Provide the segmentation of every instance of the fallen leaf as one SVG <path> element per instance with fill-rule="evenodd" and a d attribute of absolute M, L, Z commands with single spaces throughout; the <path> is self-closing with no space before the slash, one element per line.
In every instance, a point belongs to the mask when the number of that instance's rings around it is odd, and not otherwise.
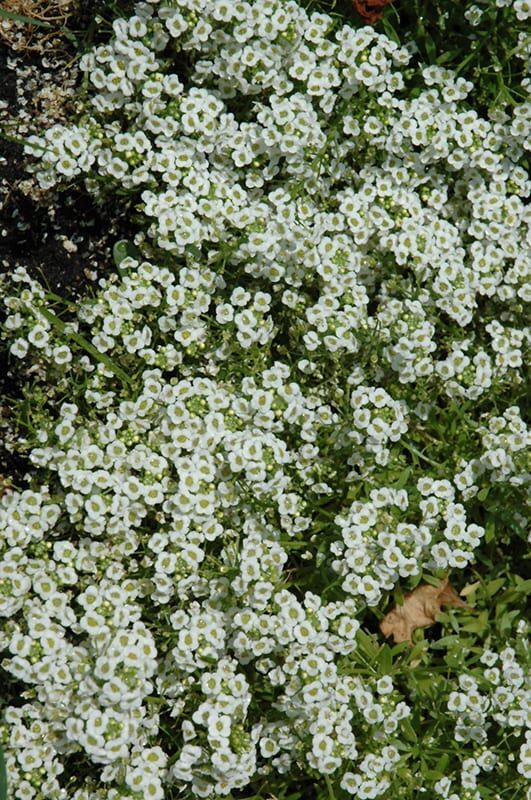
<path fill-rule="evenodd" d="M 373 24 L 381 18 L 383 9 L 385 6 L 390 4 L 394 0 L 353 0 L 353 5 L 355 10 L 362 19 L 369 24 Z"/>
<path fill-rule="evenodd" d="M 437 586 L 426 584 L 421 584 L 413 591 L 405 595 L 403 605 L 397 605 L 383 618 L 380 624 L 380 629 L 386 637 L 393 636 L 395 643 L 406 641 L 412 644 L 412 632 L 418 628 L 426 627 L 434 624 L 436 616 L 440 613 L 443 605 L 448 605 L 472 610 L 470 606 L 457 595 L 446 578 Z"/>

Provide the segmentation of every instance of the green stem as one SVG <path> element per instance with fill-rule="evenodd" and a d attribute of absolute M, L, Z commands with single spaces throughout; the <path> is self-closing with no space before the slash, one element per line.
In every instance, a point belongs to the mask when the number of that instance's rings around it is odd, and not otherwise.
<path fill-rule="evenodd" d="M 27 146 L 45 151 L 46 147 L 37 144 L 31 143 L 25 139 L 13 136 L 0 132 L 0 139 L 24 146 Z"/>
<path fill-rule="evenodd" d="M 412 445 L 403 441 L 404 445 L 409 451 L 425 461 L 438 468 L 440 468 L 440 463 L 433 460 L 424 455 L 424 454 Z"/>
<path fill-rule="evenodd" d="M 43 307 L 38 307 L 37 313 L 41 315 L 62 334 L 64 334 L 106 367 L 119 378 L 125 384 L 131 384 L 131 377 L 126 373 L 105 354 L 97 350 L 97 348 L 80 334 L 74 331 L 67 329 L 65 322 L 59 318 L 49 310 Z M 33 311 L 33 309 L 28 310 Z"/>
<path fill-rule="evenodd" d="M 0 745 L 0 800 L 7 800 L 7 792 L 8 786 L 7 777 L 7 773 L 4 754 L 2 747 Z"/>
<path fill-rule="evenodd" d="M 329 800 L 336 800 L 335 794 L 329 777 L 328 775 L 325 775 L 325 781 L 328 792 L 329 798 Z"/>

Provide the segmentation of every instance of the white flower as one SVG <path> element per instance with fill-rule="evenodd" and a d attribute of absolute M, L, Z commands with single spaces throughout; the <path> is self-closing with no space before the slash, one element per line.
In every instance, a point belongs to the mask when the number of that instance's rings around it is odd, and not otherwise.
<path fill-rule="evenodd" d="M 10 345 L 9 352 L 18 358 L 24 358 L 28 351 L 29 347 L 28 341 L 20 337 L 19 337 Z"/>

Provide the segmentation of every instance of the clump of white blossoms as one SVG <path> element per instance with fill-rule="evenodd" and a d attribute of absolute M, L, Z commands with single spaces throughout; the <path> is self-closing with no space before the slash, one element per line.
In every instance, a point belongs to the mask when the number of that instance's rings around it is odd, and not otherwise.
<path fill-rule="evenodd" d="M 27 703 L 6 708 L 0 732 L 16 797 L 25 800 L 159 800 L 184 789 L 199 797 L 220 796 L 289 773 L 315 784 L 330 780 L 357 798 L 383 797 L 405 785 L 447 796 L 452 781 L 487 772 L 495 762 L 483 753 L 485 719 L 518 742 L 524 776 L 524 697 L 515 669 L 501 686 L 511 693 L 511 709 L 491 685 L 465 719 L 453 720 L 473 686 L 451 674 L 437 699 L 455 748 L 452 762 L 417 776 L 410 718 L 415 696 L 393 671 L 393 654 L 379 661 L 376 637 L 361 631 L 396 587 L 414 587 L 425 575 L 467 569 L 487 537 L 477 507 L 491 491 L 503 492 L 517 504 L 528 480 L 524 456 L 529 434 L 519 409 L 528 332 L 522 307 L 529 298 L 529 181 L 522 165 L 528 143 L 530 104 L 520 104 L 505 122 L 482 118 L 465 103 L 470 84 L 439 67 L 410 70 L 408 52 L 370 28 L 352 29 L 290 1 L 179 0 L 136 4 L 134 17 L 113 22 L 114 37 L 81 59 L 93 92 L 77 124 L 54 127 L 32 141 L 27 151 L 41 155 L 36 174 L 44 187 L 82 176 L 97 195 L 119 191 L 132 197 L 143 219 L 138 258 L 128 258 L 63 322 L 46 291 L 21 268 L 5 284 L 7 318 L 3 329 L 12 355 L 31 363 L 35 417 L 27 412 L 26 447 L 36 475 L 30 489 L 6 491 L 0 500 L 0 613 L 7 618 L 0 640 L 6 672 L 22 686 Z M 510 743 L 492 758 L 507 761 Z M 84 765 L 64 779 L 68 764 Z"/>

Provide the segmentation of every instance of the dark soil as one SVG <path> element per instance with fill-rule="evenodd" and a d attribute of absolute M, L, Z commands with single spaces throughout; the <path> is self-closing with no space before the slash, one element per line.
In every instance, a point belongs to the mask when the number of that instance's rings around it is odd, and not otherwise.
<path fill-rule="evenodd" d="M 21 265 L 50 291 L 70 300 L 89 291 L 97 279 L 113 268 L 112 247 L 119 238 L 132 238 L 133 230 L 129 221 L 116 205 L 104 204 L 98 205 L 81 184 L 59 190 L 42 191 L 27 169 L 27 159 L 23 152 L 23 145 L 9 139 L 26 136 L 32 132 L 32 117 L 39 119 L 41 126 L 46 123 L 46 113 L 33 98 L 34 88 L 27 89 L 30 81 L 20 77 L 29 68 L 32 87 L 43 88 L 45 95 L 51 82 L 63 81 L 73 54 L 62 48 L 57 57 L 33 53 L 13 52 L 0 42 L 0 273 L 8 273 Z M 10 401 L 20 397 L 24 379 L 18 359 L 10 358 L 0 341 L 0 495 L 2 494 L 2 476 L 21 486 L 27 463 L 23 456 L 12 452 L 4 434 L 6 420 L 9 416 Z M 64 104 L 66 114 L 72 104 L 71 89 L 67 86 Z M 52 108 L 50 125 L 61 119 L 61 109 Z M 23 119 L 22 134 L 14 130 L 17 119 Z"/>

